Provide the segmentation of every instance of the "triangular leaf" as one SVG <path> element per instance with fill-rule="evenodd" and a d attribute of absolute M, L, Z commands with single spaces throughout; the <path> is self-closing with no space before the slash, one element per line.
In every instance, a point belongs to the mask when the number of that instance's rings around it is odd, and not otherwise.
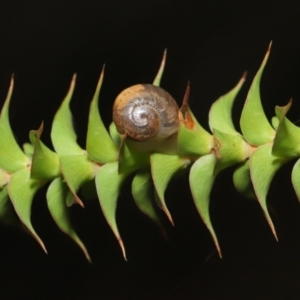
<path fill-rule="evenodd" d="M 299 141 L 300 133 L 300 128 L 293 124 L 286 116 L 286 115 L 292 104 L 291 100 L 287 105 L 282 107 L 276 106 L 275 110 L 277 117 L 280 121 L 277 129 L 272 150 L 272 154 L 276 156 L 283 157 L 289 157 L 291 158 L 300 156 L 300 145 Z"/>
<path fill-rule="evenodd" d="M 272 150 L 272 144 L 270 143 L 258 147 L 256 151 L 250 156 L 250 168 L 251 178 L 257 198 L 263 210 L 264 214 L 275 237 L 277 241 L 278 240 L 275 228 L 268 211 L 267 204 L 267 194 L 272 180 L 274 176 L 279 169 L 283 164 L 287 162 L 287 159 L 281 158 L 276 157 L 271 154 Z"/>
<path fill-rule="evenodd" d="M 162 76 L 164 71 L 166 60 L 167 53 L 167 49 L 165 49 L 163 55 L 163 56 L 160 67 L 156 76 L 153 82 L 153 85 L 158 86 L 160 86 Z"/>
<path fill-rule="evenodd" d="M 239 192 L 244 196 L 247 198 L 252 199 L 256 199 L 256 197 L 255 193 L 251 179 L 250 172 L 249 160 L 246 160 L 246 161 L 240 164 L 235 170 L 233 174 L 233 181 L 234 185 L 238 192 Z"/>
<path fill-rule="evenodd" d="M 235 99 L 242 86 L 246 79 L 246 72 L 242 77 L 238 83 L 231 91 L 226 94 L 222 96 L 216 101 L 212 105 L 209 112 L 209 125 L 212 132 L 213 132 L 213 128 L 223 132 L 234 135 L 238 133 L 237 132 L 234 126 L 231 115 L 232 111 L 232 107 Z"/>
<path fill-rule="evenodd" d="M 16 172 L 11 176 L 10 181 L 8 185 L 8 190 L 9 196 L 12 202 L 16 212 L 20 219 L 25 225 L 34 238 L 35 238 L 45 252 L 47 253 L 46 249 L 42 241 L 32 226 L 31 221 L 31 206 L 34 196 L 39 188 L 41 188 L 44 183 L 43 181 L 39 181 L 34 179 L 30 179 L 30 169 L 23 169 Z"/>
<path fill-rule="evenodd" d="M 96 162 L 101 163 L 106 163 L 116 161 L 118 157 L 118 149 L 116 145 L 110 136 L 105 127 L 101 118 L 99 111 L 98 105 L 100 92 L 103 79 L 104 69 L 103 68 L 94 96 L 90 105 L 87 138 L 86 145 L 87 151 L 91 159 Z"/>
<path fill-rule="evenodd" d="M 61 156 L 59 158 L 62 174 L 70 190 L 73 195 L 76 202 L 83 207 L 84 206 L 82 202 L 76 193 L 83 184 L 91 180 L 95 177 L 96 171 L 98 170 L 99 166 L 98 166 L 90 160 L 86 154 L 83 155 Z"/>
<path fill-rule="evenodd" d="M 28 158 L 23 152 L 16 141 L 13 133 L 10 126 L 9 119 L 9 107 L 13 89 L 14 81 L 12 76 L 6 100 L 3 106 L 0 117 L 0 166 L 7 171 L 12 173 L 24 168 L 30 164 L 30 162 Z"/>
<path fill-rule="evenodd" d="M 261 103 L 260 90 L 260 84 L 262 75 L 270 53 L 271 43 L 258 72 L 253 80 L 252 84 L 248 93 L 246 102 L 245 102 L 240 121 L 241 130 L 246 140 L 252 145 L 257 146 L 268 143 L 272 142 L 275 135 L 275 131 L 269 122 L 265 114 Z"/>
<path fill-rule="evenodd" d="M 97 192 L 99 199 L 100 205 L 102 209 L 104 215 L 108 223 L 116 237 L 122 250 L 125 260 L 127 260 L 126 257 L 125 248 L 117 226 L 116 219 L 116 214 L 117 202 L 121 187 L 126 178 L 128 174 L 127 173 L 119 174 L 118 171 L 118 162 L 111 162 L 113 163 L 108 163 L 101 167 L 98 172 L 95 179 Z"/>
<path fill-rule="evenodd" d="M 36 179 L 45 180 L 49 180 L 59 176 L 60 174 L 59 158 L 57 154 L 51 150 L 45 145 L 43 143 L 40 139 L 41 134 L 43 130 L 43 122 L 40 127 L 37 131 L 30 131 L 30 135 L 32 142 L 34 145 L 34 151 L 32 159 L 31 174 L 31 178 Z"/>
<path fill-rule="evenodd" d="M 186 158 L 183 158 L 177 155 L 169 155 L 157 153 L 153 153 L 151 156 L 151 170 L 152 176 L 156 191 L 159 197 L 161 205 L 160 204 L 161 208 L 166 214 L 171 223 L 174 225 L 171 215 L 166 205 L 164 195 L 168 185 L 170 181 L 178 171 L 185 169 L 190 164 L 190 160 Z"/>
<path fill-rule="evenodd" d="M 153 195 L 154 188 L 151 176 L 150 170 L 145 169 L 139 171 L 135 176 L 132 182 L 132 194 L 135 202 L 140 211 L 146 215 L 160 227 L 165 236 L 165 232 L 154 208 L 152 199 Z"/>
<path fill-rule="evenodd" d="M 91 262 L 91 260 L 87 250 L 85 246 L 74 230 L 71 223 L 68 210 L 66 203 L 66 199 L 68 191 L 68 188 L 60 176 L 52 181 L 48 188 L 46 198 L 47 196 L 47 202 L 49 210 L 55 222 L 60 229 L 66 234 L 71 237 L 74 241 L 80 248 L 89 262 Z"/>
<path fill-rule="evenodd" d="M 55 151 L 60 155 L 76 155 L 81 154 L 85 151 L 81 149 L 81 147 L 77 143 L 77 136 L 74 129 L 73 125 L 73 121 L 72 114 L 70 108 L 70 103 L 73 93 L 75 86 L 76 78 L 75 74 L 72 79 L 70 87 L 68 92 L 60 107 L 56 113 L 52 125 L 51 134 L 51 138 Z"/>
<path fill-rule="evenodd" d="M 206 131 L 198 122 L 194 116 L 192 112 L 188 106 L 183 106 L 180 110 L 180 125 L 178 135 L 178 150 L 181 154 L 191 156 L 196 156 L 196 157 L 208 154 L 214 146 L 214 141 L 213 136 Z"/>
<path fill-rule="evenodd" d="M 203 221 L 207 227 L 212 237 L 220 257 L 222 257 L 221 251 L 217 237 L 211 222 L 209 210 L 210 199 L 210 195 L 213 184 L 215 180 L 214 170 L 217 160 L 216 156 L 213 154 L 209 154 L 199 158 L 193 165 L 191 168 L 189 178 L 192 195 L 197 209 Z"/>

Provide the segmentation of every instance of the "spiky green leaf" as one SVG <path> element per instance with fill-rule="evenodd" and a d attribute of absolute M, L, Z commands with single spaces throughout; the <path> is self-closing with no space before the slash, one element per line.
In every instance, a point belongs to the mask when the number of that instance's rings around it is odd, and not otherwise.
<path fill-rule="evenodd" d="M 62 174 L 70 190 L 73 195 L 74 199 L 79 205 L 83 206 L 81 199 L 77 196 L 77 192 L 82 185 L 87 182 L 94 178 L 99 166 L 92 162 L 86 154 L 82 154 L 84 155 L 62 156 L 59 157 L 60 165 Z"/>
<path fill-rule="evenodd" d="M 9 107 L 12 94 L 13 91 L 14 81 L 12 76 L 11 80 L 10 85 L 7 96 L 2 109 L 0 117 L 0 167 L 7 171 L 12 173 L 24 168 L 30 164 L 30 160 L 24 153 L 19 146 L 15 139 L 10 125 L 9 118 Z"/>
<path fill-rule="evenodd" d="M 32 158 L 31 174 L 31 178 L 35 179 L 44 180 L 49 180 L 59 176 L 60 174 L 60 170 L 59 159 L 58 155 L 47 147 L 40 139 L 43 129 L 43 122 L 40 127 L 37 131 L 30 131 L 30 138 L 34 146 L 34 150 Z"/>
<path fill-rule="evenodd" d="M 256 197 L 255 193 L 251 179 L 250 172 L 249 160 L 247 160 L 242 163 L 238 165 L 233 174 L 233 182 L 236 189 L 240 193 L 247 198 L 252 199 L 256 199 Z"/>
<path fill-rule="evenodd" d="M 234 126 L 231 115 L 232 111 L 232 107 L 235 99 L 242 86 L 246 79 L 246 73 L 245 73 L 234 88 L 229 92 L 221 97 L 216 101 L 212 105 L 209 112 L 209 126 L 212 133 L 214 129 L 216 129 L 225 133 L 231 134 L 233 135 L 238 134 Z"/>
<path fill-rule="evenodd" d="M 204 129 L 198 122 L 189 107 L 181 108 L 180 125 L 178 135 L 178 150 L 181 154 L 189 156 L 193 156 L 197 157 L 208 154 L 214 146 L 214 141 L 213 136 Z"/>
<path fill-rule="evenodd" d="M 154 188 L 150 170 L 146 169 L 139 171 L 135 176 L 132 182 L 132 194 L 135 202 L 140 211 L 146 215 L 159 226 L 164 234 L 165 234 L 164 230 L 155 210 L 152 199 L 154 195 Z"/>
<path fill-rule="evenodd" d="M 260 92 L 260 84 L 263 72 L 267 62 L 270 53 L 271 43 L 262 63 L 253 81 L 247 96 L 247 99 L 245 103 L 240 120 L 240 124 L 242 132 L 245 138 L 251 145 L 258 146 L 268 143 L 272 142 L 275 135 L 275 131 L 269 122 L 264 112 L 261 101 Z"/>
<path fill-rule="evenodd" d="M 186 169 L 190 163 L 190 160 L 177 155 L 169 155 L 157 153 L 153 153 L 151 156 L 151 170 L 152 176 L 156 191 L 160 200 L 160 207 L 166 214 L 171 223 L 174 224 L 170 213 L 166 205 L 165 199 L 164 195 L 168 185 L 173 177 L 178 171 Z"/>
<path fill-rule="evenodd" d="M 30 169 L 23 169 L 16 172 L 12 175 L 8 184 L 8 190 L 9 196 L 12 202 L 16 212 L 20 219 L 24 224 L 32 235 L 37 241 L 45 252 L 47 253 L 46 249 L 43 242 L 34 229 L 31 223 L 31 206 L 34 196 L 39 188 L 43 186 L 44 182 L 34 179 L 30 179 Z"/>
<path fill-rule="evenodd" d="M 162 76 L 164 71 L 166 60 L 167 53 L 167 49 L 165 49 L 163 55 L 162 61 L 161 62 L 160 67 L 156 76 L 153 82 L 153 85 L 158 86 L 160 86 Z"/>
<path fill-rule="evenodd" d="M 126 173 L 118 174 L 118 162 L 111 162 L 113 163 L 108 163 L 101 167 L 98 172 L 95 179 L 96 187 L 99 200 L 103 213 L 108 223 L 116 237 L 122 250 L 124 258 L 126 259 L 125 248 L 117 226 L 116 217 L 117 200 L 122 186 L 128 174 Z"/>
<path fill-rule="evenodd" d="M 68 193 L 69 193 L 67 185 L 63 182 L 62 177 L 58 177 L 53 180 L 49 186 L 46 197 L 47 199 L 47 204 L 50 212 L 55 222 L 60 229 L 66 234 L 71 237 L 74 241 L 80 248 L 89 262 L 91 261 L 89 254 L 85 246 L 73 228 L 70 219 L 68 209 L 66 203 L 66 198 Z"/>
<path fill-rule="evenodd" d="M 277 117 L 280 121 L 277 129 L 272 150 L 272 154 L 276 156 L 293 158 L 294 157 L 300 157 L 300 128 L 291 122 L 286 116 L 286 115 L 292 104 L 291 100 L 287 105 L 282 107 L 276 106 L 275 110 Z"/>
<path fill-rule="evenodd" d="M 117 161 L 118 155 L 118 149 L 116 145 L 110 136 L 105 127 L 101 118 L 98 107 L 99 97 L 102 84 L 103 81 L 104 67 L 97 85 L 96 90 L 90 105 L 87 137 L 86 144 L 86 148 L 89 155 L 92 160 L 98 163 L 106 163 L 114 161 Z"/>
<path fill-rule="evenodd" d="M 197 209 L 203 221 L 207 227 L 212 237 L 220 257 L 222 257 L 221 251 L 217 237 L 212 224 L 209 211 L 210 197 L 211 190 L 215 179 L 214 171 L 217 160 L 216 156 L 213 154 L 209 154 L 199 158 L 193 165 L 191 168 L 189 178 L 192 195 Z"/>
<path fill-rule="evenodd" d="M 60 155 L 76 155 L 84 153 L 81 148 L 77 143 L 77 136 L 74 129 L 73 123 L 73 119 L 72 114 L 70 108 L 70 102 L 74 91 L 76 79 L 76 73 L 72 79 L 70 87 L 68 92 L 66 96 L 58 110 L 55 115 L 52 125 L 51 134 L 51 138 L 55 151 Z"/>
<path fill-rule="evenodd" d="M 277 241 L 278 240 L 274 225 L 268 211 L 267 204 L 267 194 L 272 180 L 274 176 L 279 169 L 283 164 L 287 162 L 287 159 L 281 158 L 276 157 L 272 155 L 272 144 L 270 143 L 258 147 L 256 151 L 250 156 L 250 170 L 251 178 L 256 195 L 259 202 L 270 227 Z"/>

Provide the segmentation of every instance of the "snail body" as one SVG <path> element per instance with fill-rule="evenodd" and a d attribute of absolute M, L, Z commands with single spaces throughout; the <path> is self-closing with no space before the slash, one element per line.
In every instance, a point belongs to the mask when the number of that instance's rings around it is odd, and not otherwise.
<path fill-rule="evenodd" d="M 178 105 L 171 95 L 162 88 L 148 84 L 139 84 L 130 87 L 122 91 L 117 97 L 113 106 L 113 120 L 119 133 L 132 140 L 143 142 L 152 139 L 163 139 L 168 137 L 178 131 L 179 123 L 179 119 L 178 115 L 179 111 Z"/>

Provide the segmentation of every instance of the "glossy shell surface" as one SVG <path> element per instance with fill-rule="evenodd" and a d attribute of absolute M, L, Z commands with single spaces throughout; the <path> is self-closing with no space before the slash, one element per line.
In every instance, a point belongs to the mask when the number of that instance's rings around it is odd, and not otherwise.
<path fill-rule="evenodd" d="M 179 109 L 177 104 L 171 95 L 162 88 L 148 84 L 138 84 L 123 90 L 117 97 L 114 103 L 113 110 L 113 120 L 119 133 L 124 134 L 129 138 L 138 141 L 146 141 L 151 138 L 165 138 L 178 131 L 179 123 L 179 119 L 178 115 Z"/>

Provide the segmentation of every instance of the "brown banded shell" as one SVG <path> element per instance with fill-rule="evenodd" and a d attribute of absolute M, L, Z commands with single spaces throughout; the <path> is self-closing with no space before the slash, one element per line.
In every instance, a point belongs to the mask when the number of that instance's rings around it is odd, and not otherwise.
<path fill-rule="evenodd" d="M 117 97 L 113 106 L 113 120 L 119 133 L 124 134 L 129 138 L 138 141 L 145 141 L 151 138 L 165 138 L 178 131 L 179 123 L 179 119 L 178 115 L 179 109 L 177 103 L 169 93 L 159 87 L 148 84 L 139 84 L 130 87 L 122 91 Z"/>

